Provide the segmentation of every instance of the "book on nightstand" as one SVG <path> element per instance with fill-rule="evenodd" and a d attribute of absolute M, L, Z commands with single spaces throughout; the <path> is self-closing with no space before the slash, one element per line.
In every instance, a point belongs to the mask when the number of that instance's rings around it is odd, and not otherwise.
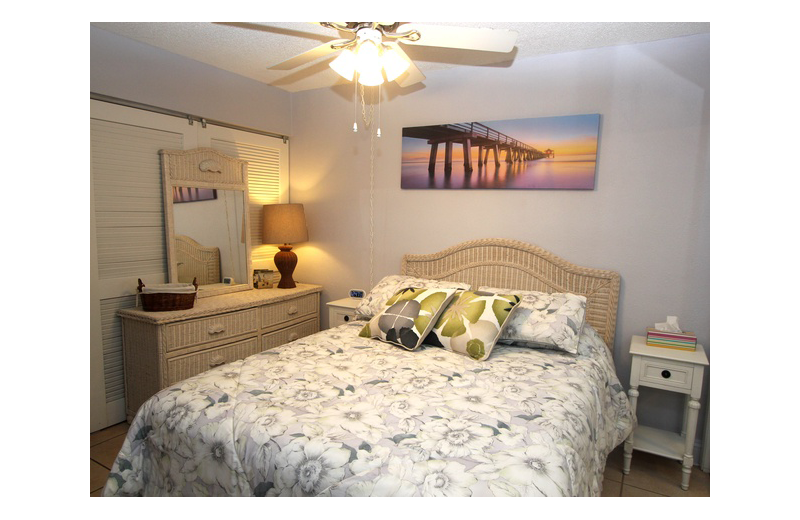
<path fill-rule="evenodd" d="M 688 332 L 680 332 L 682 333 L 660 331 L 654 328 L 647 328 L 646 344 L 650 346 L 668 348 L 680 350 L 692 351 L 696 350 L 697 339 L 695 334 Z"/>

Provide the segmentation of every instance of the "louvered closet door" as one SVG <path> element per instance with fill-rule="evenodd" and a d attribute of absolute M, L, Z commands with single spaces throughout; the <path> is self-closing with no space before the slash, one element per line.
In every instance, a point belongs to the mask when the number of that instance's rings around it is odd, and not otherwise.
<path fill-rule="evenodd" d="M 250 202 L 251 259 L 254 267 L 269 267 L 276 248 L 261 245 L 261 207 L 266 204 L 288 201 L 288 144 L 281 139 L 252 133 L 196 123 L 192 125 L 185 119 L 115 105 L 92 100 L 91 110 L 91 411 L 90 418 L 92 431 L 125 421 L 124 382 L 120 321 L 116 314 L 118 309 L 135 306 L 137 277 L 150 284 L 167 282 L 167 274 L 162 185 L 159 149 L 187 149 L 206 146 L 247 161 Z"/>
<path fill-rule="evenodd" d="M 100 102 L 92 100 L 90 128 L 91 150 L 91 333 L 90 380 L 91 401 L 90 414 L 91 432 L 125 420 L 124 383 L 120 321 L 116 314 L 119 309 L 135 306 L 137 279 L 141 278 L 147 283 L 164 283 L 167 270 L 162 187 L 159 150 L 196 147 L 196 128 L 177 118 Z"/>

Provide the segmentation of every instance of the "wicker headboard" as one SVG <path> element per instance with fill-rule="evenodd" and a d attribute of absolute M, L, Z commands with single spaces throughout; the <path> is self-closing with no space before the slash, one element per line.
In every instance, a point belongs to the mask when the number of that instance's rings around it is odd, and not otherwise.
<path fill-rule="evenodd" d="M 431 279 L 456 281 L 470 284 L 476 289 L 480 286 L 489 286 L 509 289 L 530 290 L 545 292 L 566 292 L 587 296 L 586 319 L 603 338 L 613 354 L 617 310 L 620 287 L 620 275 L 613 271 L 588 268 L 575 265 L 535 245 L 507 239 L 483 239 L 462 243 L 433 254 L 408 254 L 403 256 L 401 270 L 402 274 Z"/>
<path fill-rule="evenodd" d="M 175 235 L 175 246 L 178 278 L 178 282 L 191 283 L 196 279 L 199 285 L 221 283 L 221 275 L 220 252 L 218 247 L 207 247 L 200 244 L 190 237 L 183 235 Z"/>

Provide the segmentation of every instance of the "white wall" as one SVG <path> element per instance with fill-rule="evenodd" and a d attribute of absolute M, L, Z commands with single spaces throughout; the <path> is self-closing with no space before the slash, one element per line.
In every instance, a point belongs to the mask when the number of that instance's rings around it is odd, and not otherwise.
<path fill-rule="evenodd" d="M 519 60 L 510 67 L 479 67 L 430 73 L 424 87 L 408 93 L 393 92 L 381 108 L 383 137 L 376 141 L 374 209 L 375 283 L 384 275 L 399 272 L 402 253 L 432 253 L 465 240 L 488 237 L 512 238 L 537 244 L 577 264 L 620 271 L 622 288 L 614 350 L 619 377 L 627 385 L 630 361 L 627 351 L 631 337 L 669 315 L 677 315 L 684 329 L 697 332 L 700 342 L 709 347 L 709 35 L 702 35 L 637 45 L 614 47 Z M 590 113 L 601 113 L 597 183 L 594 191 L 496 190 L 404 190 L 400 189 L 401 130 L 405 126 L 471 121 L 483 121 Z M 352 133 L 353 115 L 352 88 L 294 93 L 291 200 L 305 203 L 311 242 L 296 249 L 300 259 L 295 278 L 325 284 L 324 301 L 342 298 L 350 288 L 369 288 L 369 209 L 370 139 L 366 132 Z M 679 431 L 683 399 L 668 393 L 643 391 L 639 402 L 641 423 Z"/>

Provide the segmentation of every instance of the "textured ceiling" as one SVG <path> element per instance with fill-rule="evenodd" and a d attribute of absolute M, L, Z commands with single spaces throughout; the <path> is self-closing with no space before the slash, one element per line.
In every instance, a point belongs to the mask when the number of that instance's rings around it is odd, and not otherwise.
<path fill-rule="evenodd" d="M 336 31 L 310 23 L 298 22 L 158 22 L 133 22 L 105 23 L 95 22 L 92 26 L 141 42 L 292 92 L 332 86 L 345 82 L 327 66 L 335 54 L 289 71 L 267 70 L 271 66 L 326 42 L 341 37 Z M 608 46 L 652 41 L 709 32 L 710 24 L 704 22 L 479 22 L 423 22 L 432 24 L 514 30 L 519 34 L 515 49 L 507 54 L 416 46 L 403 46 L 404 50 L 424 74 L 440 69 L 466 65 L 479 66 L 508 66 L 515 60 L 531 56 L 557 53 Z"/>

